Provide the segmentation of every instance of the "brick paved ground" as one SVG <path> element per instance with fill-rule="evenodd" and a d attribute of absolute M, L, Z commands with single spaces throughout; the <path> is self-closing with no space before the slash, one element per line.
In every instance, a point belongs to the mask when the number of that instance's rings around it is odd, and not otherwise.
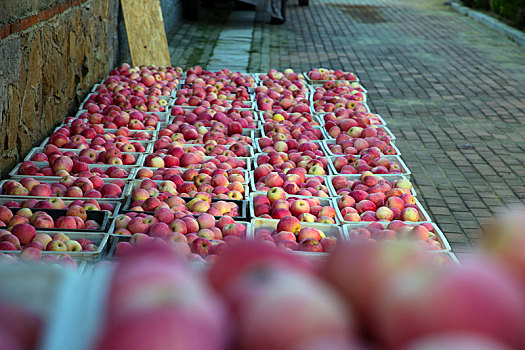
<path fill-rule="evenodd" d="M 266 71 L 270 68 L 305 70 L 316 67 L 341 68 L 357 73 L 369 92 L 369 104 L 372 110 L 382 115 L 398 139 L 396 143 L 413 174 L 420 198 L 429 213 L 446 234 L 455 252 L 465 252 L 476 239 L 476 227 L 501 206 L 525 201 L 525 48 L 519 46 L 497 33 L 433 0 L 311 0 L 310 7 L 299 7 L 296 0 L 288 0 L 288 22 L 283 26 L 269 26 L 267 14 L 259 13 L 256 20 L 248 72 Z M 210 46 L 223 24 L 215 25 L 217 17 L 209 17 L 206 21 L 195 24 L 187 22 L 180 25 L 172 38 L 184 39 L 172 59 L 174 64 L 185 66 L 208 63 Z M 187 54 L 188 50 L 202 54 Z"/>

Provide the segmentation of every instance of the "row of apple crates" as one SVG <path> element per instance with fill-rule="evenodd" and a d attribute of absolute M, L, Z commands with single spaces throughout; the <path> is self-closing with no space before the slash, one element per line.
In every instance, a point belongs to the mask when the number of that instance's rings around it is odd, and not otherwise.
<path fill-rule="evenodd" d="M 303 74 L 305 78 L 304 84 L 306 91 L 303 90 L 311 106 L 313 106 L 313 97 L 317 87 L 321 87 L 326 82 L 337 82 L 334 80 L 331 81 L 321 80 L 316 81 L 309 79 L 305 71 Z M 249 110 L 253 110 L 257 109 L 257 104 L 255 100 L 255 90 L 257 86 L 261 86 L 262 82 L 259 78 L 260 73 L 246 73 L 246 75 L 253 76 L 255 81 L 256 86 L 247 88 L 249 95 L 248 94 L 249 99 L 244 103 L 242 109 Z M 361 83 L 358 77 L 356 81 L 346 81 L 344 83 L 353 84 L 354 91 L 362 93 L 362 100 L 360 102 L 366 106 L 368 113 L 370 110 L 366 104 L 368 91 L 366 89 Z M 172 91 L 171 95 L 165 96 L 160 96 L 160 98 L 167 100 L 167 106 L 172 107 L 176 105 L 175 103 L 177 90 L 187 84 L 184 80 L 185 73 L 181 79 L 182 81 L 177 88 Z M 95 84 L 90 93 L 86 97 L 81 104 L 82 107 L 89 99 L 92 95 L 97 93 L 97 89 L 100 84 Z M 323 112 L 317 112 L 312 108 L 310 112 L 314 115 L 320 115 L 325 113 Z M 180 105 L 180 107 L 188 109 L 193 109 L 197 106 Z M 79 114 L 86 111 L 84 110 L 80 110 Z M 104 82 L 105 78 L 101 81 Z"/>
<path fill-rule="evenodd" d="M 144 154 L 135 154 L 137 162 L 133 165 L 119 166 L 128 172 L 128 176 L 122 180 L 127 183 L 120 198 L 104 199 L 96 199 L 100 202 L 107 202 L 113 204 L 113 212 L 96 217 L 102 228 L 96 232 L 89 232 L 74 230 L 68 231 L 73 239 L 77 238 L 88 237 L 100 248 L 94 252 L 87 252 L 69 253 L 78 261 L 95 262 L 113 252 L 115 246 L 119 239 L 127 239 L 113 234 L 114 224 L 110 224 L 118 212 L 127 212 L 130 208 L 130 192 L 140 184 L 140 180 L 135 179 L 139 169 L 144 166 Z M 348 233 L 352 228 L 365 226 L 367 222 L 346 222 L 338 209 L 335 198 L 337 194 L 332 184 L 332 178 L 338 174 L 332 162 L 335 156 L 328 148 L 328 144 L 335 142 L 323 127 L 324 123 L 322 115 L 318 113 L 318 121 L 325 140 L 317 141 L 326 155 L 329 162 L 327 176 L 321 176 L 325 181 L 331 197 L 327 198 L 320 198 L 322 204 L 334 207 L 337 213 L 335 225 L 312 223 L 302 223 L 306 227 L 310 226 L 320 228 L 328 235 L 333 235 L 341 239 L 348 239 Z M 249 149 L 249 157 L 246 157 L 245 188 L 245 197 L 243 201 L 239 201 L 241 211 L 236 220 L 244 223 L 247 228 L 247 239 L 253 239 L 254 230 L 260 227 L 269 228 L 275 228 L 277 220 L 254 218 L 252 201 L 257 192 L 254 180 L 250 175 L 251 169 L 256 167 L 256 162 L 261 150 L 253 135 L 264 135 L 264 131 L 261 126 L 259 130 L 250 130 L 255 147 Z M 410 172 L 399 156 L 400 152 L 397 148 L 398 156 L 386 156 L 402 165 L 402 174 L 382 175 L 386 178 L 396 179 L 410 176 Z M 450 246 L 441 230 L 436 225 L 432 223 L 442 245 L 442 252 L 450 252 Z M 26 196 L 9 196 L 0 194 L 0 204 L 13 200 L 20 201 L 30 198 Z M 416 198 L 416 204 L 420 212 L 421 222 L 432 222 L 430 218 L 421 204 Z M 60 177 L 38 177 L 39 181 L 51 183 L 58 182 Z M 17 174 L 17 166 L 9 175 L 14 179 L 20 179 L 25 176 Z M 141 141 L 147 143 L 146 154 L 153 151 L 153 142 Z M 41 148 L 35 148 L 27 155 L 26 159 L 30 159 L 33 154 L 42 150 Z M 86 198 L 78 198 L 64 197 L 63 199 L 68 205 L 71 201 Z M 155 130 L 145 130 L 155 138 L 161 125 Z M 101 164 L 91 164 L 90 167 L 109 167 L 109 165 Z M 381 119 L 381 127 L 387 130 L 386 123 Z M 167 124 L 169 121 L 169 111 L 165 115 Z M 356 178 L 356 175 L 343 175 L 349 178 Z M 36 163 L 34 163 L 45 167 L 45 163 Z M 389 131 L 393 141 L 395 136 Z M 43 142 L 42 147 L 47 143 L 47 139 Z M 261 124 L 265 120 L 260 116 Z M 298 253 L 302 254 L 319 254 L 317 253 Z M 81 150 L 70 150 L 75 153 Z M 188 143 L 187 147 L 194 146 Z M 103 181 L 110 181 L 113 179 L 107 179 Z M 33 197 L 38 200 L 43 198 Z M 4 183 L 0 181 L 0 187 Z M 106 130 L 109 132 L 117 130 Z"/>
<path fill-rule="evenodd" d="M 88 211 L 88 219 L 97 221 L 100 226 L 100 230 L 87 232 L 80 230 L 68 230 L 68 234 L 75 234 L 69 238 L 90 238 L 100 248 L 94 252 L 71 253 L 72 257 L 80 261 L 94 262 L 105 256 L 107 252 L 111 254 L 117 241 L 125 238 L 114 234 L 114 224 L 110 224 L 118 212 L 128 212 L 131 207 L 131 192 L 140 185 L 140 180 L 129 179 L 120 198 L 108 199 L 97 199 L 100 203 L 105 202 L 111 203 L 114 208 L 112 212 L 100 211 Z M 319 197 L 322 206 L 330 206 L 336 209 L 336 225 L 306 223 L 302 225 L 316 227 L 323 230 L 326 234 L 335 235 L 339 238 L 347 239 L 349 230 L 356 227 L 366 226 L 365 222 L 358 223 L 345 221 L 337 205 L 336 192 L 332 184 L 332 180 L 336 175 L 319 176 L 326 184 L 330 197 L 326 198 Z M 249 239 L 253 238 L 254 229 L 263 225 L 276 226 L 276 220 L 256 219 L 253 210 L 253 198 L 258 194 L 253 177 L 246 177 L 245 185 L 245 199 L 240 201 L 235 201 L 241 210 L 235 219 L 246 224 Z M 9 201 L 21 201 L 30 198 L 38 200 L 46 199 L 46 197 L 34 197 L 1 195 L 0 204 L 4 204 Z M 434 225 L 435 231 L 439 238 L 444 252 L 450 251 L 450 247 L 445 237 L 439 228 Z M 421 222 L 430 222 L 431 219 L 417 199 L 416 204 L 420 212 Z M 383 175 L 391 180 L 406 178 L 409 174 L 401 175 Z M 65 210 L 51 210 L 46 210 L 53 216 L 65 215 Z M 76 200 L 81 200 L 86 198 L 64 197 L 63 199 L 67 205 Z M 44 182 L 58 182 L 58 179 L 40 180 Z M 358 175 L 342 175 L 348 178 L 356 178 Z M 50 232 L 55 233 L 61 230 L 51 230 Z M 104 179 L 105 182 L 113 179 Z M 162 183 L 161 179 L 155 182 Z M 186 198 L 187 202 L 192 198 Z M 412 195 L 416 194 L 413 189 Z M 137 171 L 139 167 L 133 169 Z M 303 197 L 294 195 L 293 197 Z"/>
<path fill-rule="evenodd" d="M 309 78 L 307 72 L 303 72 L 302 74 L 306 83 L 305 85 L 311 89 L 316 87 L 321 86 L 325 83 L 330 82 L 342 82 L 346 84 L 352 84 L 357 83 L 359 88 L 361 88 L 364 95 L 366 95 L 367 91 L 362 85 L 359 77 L 355 76 L 355 80 L 351 81 L 335 80 L 313 80 Z M 260 75 L 267 74 L 259 72 L 257 73 L 243 73 L 243 75 L 253 77 L 255 82 L 255 87 L 249 87 L 248 91 L 252 93 L 254 92 L 257 86 L 261 86 L 263 81 L 260 79 Z M 99 85 L 103 84 L 108 76 L 102 79 L 101 83 L 94 84 L 91 90 L 92 93 L 96 92 Z M 173 90 L 171 95 L 159 97 L 170 100 L 174 100 L 176 97 L 176 90 Z M 178 85 L 180 86 L 187 83 L 186 78 L 187 76 L 185 71 L 179 79 L 182 82 Z"/>

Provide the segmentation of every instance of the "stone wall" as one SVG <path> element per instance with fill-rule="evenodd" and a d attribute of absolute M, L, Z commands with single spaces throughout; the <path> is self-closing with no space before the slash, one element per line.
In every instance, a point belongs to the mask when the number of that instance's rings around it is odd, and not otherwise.
<path fill-rule="evenodd" d="M 119 5 L 119 0 L 24 0 L 6 2 L 10 4 L 19 4 L 7 8 L 0 17 L 0 178 L 5 178 L 12 167 L 23 158 L 32 147 L 40 144 L 66 115 L 74 112 L 91 87 L 102 79 L 118 62 L 118 44 L 117 29 Z"/>

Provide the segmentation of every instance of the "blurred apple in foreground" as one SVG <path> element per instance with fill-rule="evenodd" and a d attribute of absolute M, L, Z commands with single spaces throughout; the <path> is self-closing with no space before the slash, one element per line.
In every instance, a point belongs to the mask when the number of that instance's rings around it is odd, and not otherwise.
<path fill-rule="evenodd" d="M 396 348 L 422 336 L 450 332 L 462 332 L 487 336 L 515 349 L 525 349 L 525 335 L 522 330 L 525 320 L 525 296 L 517 280 L 500 264 L 490 259 L 477 257 L 464 262 L 460 265 L 446 266 L 441 268 L 406 271 L 389 280 L 377 294 L 372 317 L 378 340 L 387 348 Z"/>
<path fill-rule="evenodd" d="M 202 282 L 176 251 L 163 241 L 151 241 L 129 252 L 121 260 L 114 273 L 109 292 L 107 311 L 109 325 L 96 349 L 174 349 L 225 349 L 229 324 L 225 307 L 217 297 L 210 293 Z M 206 336 L 202 337 L 197 329 L 206 331 Z"/>
<path fill-rule="evenodd" d="M 523 224 L 525 219 L 525 207 L 520 206 L 498 216 L 483 224 L 481 228 L 481 238 L 479 242 L 479 247 L 482 252 L 502 262 L 519 277 L 524 287 L 525 285 L 525 248 L 525 225 Z"/>
<path fill-rule="evenodd" d="M 36 349 L 42 332 L 43 321 L 38 315 L 22 307 L 9 304 L 4 299 L 0 304 L 0 349 Z M 12 344 L 12 347 L 7 346 Z"/>
<path fill-rule="evenodd" d="M 444 349 L 457 350 L 511 350 L 511 348 L 485 336 L 472 334 L 451 332 L 452 333 L 441 333 L 436 335 L 424 337 L 415 341 L 402 350 L 440 350 Z"/>

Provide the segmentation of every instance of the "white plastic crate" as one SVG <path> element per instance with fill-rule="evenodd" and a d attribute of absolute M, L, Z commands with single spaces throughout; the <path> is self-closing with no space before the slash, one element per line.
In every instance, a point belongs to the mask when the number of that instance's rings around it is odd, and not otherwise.
<path fill-rule="evenodd" d="M 21 163 L 18 163 L 9 174 L 11 179 L 19 180 L 28 177 L 33 177 L 41 182 L 43 180 L 48 181 L 59 181 L 63 178 L 60 176 L 46 176 L 24 175 L 18 174 Z M 114 180 L 118 179 L 122 180 L 126 182 L 134 178 L 134 173 L 139 165 L 118 165 L 117 167 L 124 170 L 128 172 L 128 176 L 124 178 L 102 178 L 105 179 Z M 88 164 L 89 169 L 100 168 L 105 170 L 111 167 L 117 165 L 99 164 L 95 164 L 91 163 L 93 164 Z M 38 167 L 49 166 L 49 162 L 32 162 Z M 140 159 L 140 163 L 144 163 L 142 157 Z"/>
<path fill-rule="evenodd" d="M 449 243 L 445 236 L 438 226 L 434 222 L 430 222 L 434 229 L 433 233 L 437 236 L 437 240 L 440 242 L 442 249 L 438 250 L 432 250 L 432 252 L 443 253 L 450 252 L 451 248 Z M 351 224 L 344 224 L 343 229 L 348 238 L 351 239 L 350 234 L 353 229 L 366 227 L 371 222 L 356 222 Z M 421 223 L 404 222 L 410 226 L 416 226 Z M 379 222 L 385 227 L 390 223 L 386 222 Z M 455 259 L 455 255 L 451 260 Z M 456 257 L 455 261 L 457 261 Z"/>
<path fill-rule="evenodd" d="M 337 205 L 334 198 L 328 197 L 322 198 L 324 197 L 313 197 L 320 201 L 322 207 L 330 206 L 336 210 L 336 216 L 334 217 L 335 225 L 340 225 L 340 220 L 337 214 Z M 254 205 L 253 201 L 256 196 L 261 195 L 266 196 L 266 193 L 258 192 L 251 192 L 249 199 L 249 207 L 250 217 L 254 219 L 259 217 L 255 217 L 254 209 Z M 300 196 L 290 195 L 286 195 L 286 198 L 292 198 L 303 199 L 310 198 L 312 197 Z M 274 219 L 265 219 L 268 220 L 273 220 L 277 222 L 280 220 Z"/>
<path fill-rule="evenodd" d="M 330 224 L 308 223 L 304 222 L 300 224 L 302 228 L 309 227 L 315 228 L 323 232 L 327 236 L 334 236 L 340 241 L 349 240 L 346 234 L 341 227 L 337 225 Z M 264 219 L 260 218 L 256 218 L 251 220 L 251 229 L 250 236 L 254 238 L 257 229 L 266 229 L 271 231 L 275 230 L 279 221 L 277 220 Z M 295 251 L 291 253 L 301 256 L 309 258 L 320 257 L 328 257 L 328 253 L 320 252 L 321 253 L 315 252 Z"/>
<path fill-rule="evenodd" d="M 324 139 L 326 140 L 323 140 L 324 151 L 325 150 L 327 155 L 330 156 L 337 156 L 346 155 L 344 154 L 337 154 L 333 153 L 329 146 L 331 145 L 335 145 L 337 144 L 335 140 L 336 139 Z M 394 148 L 396 152 L 396 154 L 394 155 L 400 156 L 401 152 L 393 142 L 389 145 Z M 357 154 L 353 156 L 357 157 L 355 158 L 360 158 L 361 156 Z"/>
<path fill-rule="evenodd" d="M 380 158 L 386 158 L 390 160 L 390 162 L 394 162 L 399 164 L 401 168 L 401 170 L 400 168 L 401 173 L 389 174 L 379 174 L 386 179 L 387 178 L 393 175 L 404 175 L 410 178 L 411 174 L 411 172 L 406 165 L 402 159 L 398 156 L 392 156 L 386 155 L 388 156 L 383 156 Z M 340 174 L 336 169 L 333 164 L 334 160 L 338 157 L 343 157 L 341 156 L 331 156 L 327 157 L 329 163 L 328 164 L 331 169 L 332 174 L 338 175 Z"/>
<path fill-rule="evenodd" d="M 432 222 L 432 220 L 422 205 L 416 197 L 415 199 L 415 204 L 419 213 L 419 220 L 415 222 L 414 223 Z M 356 222 L 344 220 L 343 215 L 342 217 L 341 211 L 337 205 L 337 199 L 333 199 L 336 203 L 336 215 L 339 219 L 339 220 L 342 224 L 346 224 L 353 225 L 357 223 L 362 223 L 362 221 L 356 221 Z M 412 223 L 412 222 L 407 221 L 406 223 Z"/>
<path fill-rule="evenodd" d="M 327 181 L 328 181 L 328 185 L 327 186 L 330 192 L 330 194 L 334 197 L 338 197 L 341 196 L 337 194 L 337 191 L 334 186 L 332 182 L 333 178 L 342 176 L 348 180 L 353 180 L 362 178 L 360 174 L 339 174 L 337 175 L 329 175 Z M 389 181 L 393 181 L 401 179 L 405 179 L 410 181 L 410 178 L 404 175 L 392 174 L 391 174 L 387 177 L 379 174 L 376 176 L 379 176 Z M 416 189 L 415 191 L 414 185 L 411 190 L 411 195 L 416 196 L 417 194 Z"/>
<path fill-rule="evenodd" d="M 47 199 L 51 197 L 33 196 L 25 196 L 9 195 L 1 193 L 1 189 L 7 180 L 2 180 L 0 183 L 0 199 L 12 200 L 23 199 Z M 125 199 L 126 195 L 130 190 L 129 189 L 130 184 L 127 182 L 122 190 L 122 193 L 120 197 L 116 198 L 101 198 L 114 201 L 121 201 Z M 64 200 L 85 200 L 87 197 L 58 197 Z M 41 183 L 56 183 L 60 181 L 40 179 L 37 180 Z M 113 179 L 107 178 L 103 178 L 104 183 L 110 183 Z M 99 198 L 94 198 L 97 199 Z"/>

